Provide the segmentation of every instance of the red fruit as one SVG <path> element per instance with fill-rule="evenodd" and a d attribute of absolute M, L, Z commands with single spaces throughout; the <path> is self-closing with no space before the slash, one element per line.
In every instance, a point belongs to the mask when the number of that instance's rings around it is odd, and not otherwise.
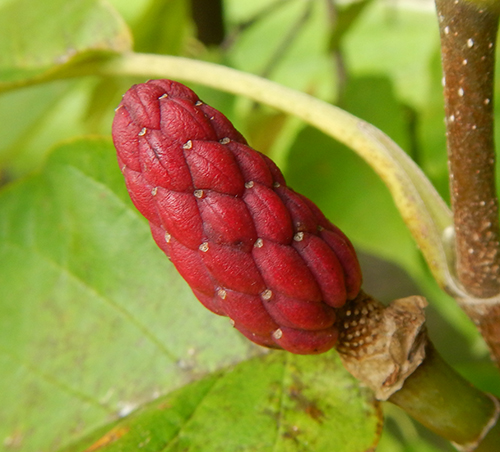
<path fill-rule="evenodd" d="M 239 331 L 255 343 L 272 348 L 280 348 L 299 354 L 323 353 L 334 346 L 338 335 L 334 310 L 359 293 L 362 279 L 359 265 L 353 246 L 341 231 L 327 220 L 314 203 L 287 187 L 283 174 L 269 158 L 248 146 L 245 140 L 223 114 L 200 101 L 195 93 L 181 84 L 168 80 L 154 80 L 132 87 L 126 94 L 117 110 L 113 124 L 113 138 L 119 161 L 132 201 L 149 222 L 155 241 L 171 260 L 202 304 L 215 313 L 228 316 Z"/>

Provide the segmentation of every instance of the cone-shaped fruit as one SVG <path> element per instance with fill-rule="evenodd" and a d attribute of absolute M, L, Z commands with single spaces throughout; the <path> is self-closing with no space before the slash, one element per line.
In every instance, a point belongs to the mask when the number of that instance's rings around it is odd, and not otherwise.
<path fill-rule="evenodd" d="M 224 115 L 202 102 L 193 91 L 181 84 L 170 80 L 154 80 L 131 87 L 117 109 L 113 125 L 113 139 L 129 193 L 136 207 L 149 221 L 155 241 L 171 260 L 203 305 L 217 314 L 228 316 L 240 332 L 257 344 L 301 354 L 323 353 L 333 347 L 337 339 L 335 310 L 358 294 L 361 284 L 361 272 L 353 246 L 341 231 L 327 220 L 318 208 L 309 200 L 288 187 L 281 172 L 269 158 L 248 146 L 245 140 Z"/>

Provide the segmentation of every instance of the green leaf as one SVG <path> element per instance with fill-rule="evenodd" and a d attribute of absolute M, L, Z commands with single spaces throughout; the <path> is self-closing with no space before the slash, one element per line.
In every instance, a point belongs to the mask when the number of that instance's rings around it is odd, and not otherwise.
<path fill-rule="evenodd" d="M 53 78 L 62 70 L 77 64 L 84 65 L 110 55 L 130 50 L 131 46 L 131 34 L 121 18 L 104 0 L 49 0 L 45 1 L 17 0 L 3 6 L 0 10 L 0 40 L 3 44 L 0 48 L 0 91 L 16 86 L 21 86 L 31 81 Z"/>
<path fill-rule="evenodd" d="M 442 80 L 443 76 L 442 72 L 440 47 L 436 45 L 435 50 L 427 65 L 427 70 L 428 76 L 431 82 L 425 100 L 419 112 L 420 132 L 419 130 L 420 152 L 420 156 L 419 163 L 443 198 L 450 204 L 448 169 L 446 146 L 446 129 L 444 119 L 444 102 Z"/>
<path fill-rule="evenodd" d="M 415 107 L 424 105 L 427 98 L 430 81 L 428 70 L 428 63 L 439 43 L 439 34 L 435 10 L 433 3 L 415 2 L 388 3 L 376 1 L 369 5 L 343 39 L 342 49 L 350 72 L 355 75 L 382 75 L 390 77 L 400 98 L 405 102 Z"/>
<path fill-rule="evenodd" d="M 3 137 L 0 147 L 0 167 L 11 166 L 12 162 L 18 160 L 35 137 L 39 139 L 32 143 L 38 152 L 25 152 L 30 156 L 24 160 L 30 163 L 39 155 L 47 150 L 45 143 L 38 137 L 43 130 L 42 126 L 50 117 L 50 112 L 67 91 L 67 82 L 60 82 L 45 86 L 33 86 L 5 93 L 0 96 L 0 133 Z M 10 173 L 14 172 L 9 167 Z"/>
<path fill-rule="evenodd" d="M 214 315 L 202 307 L 167 259 L 152 240 L 147 223 L 131 204 L 116 162 L 114 147 L 108 140 L 95 139 L 70 142 L 55 149 L 41 173 L 6 187 L 0 193 L 0 262 L 0 381 L 9 391 L 0 391 L 0 444 L 19 444 L 23 451 L 50 451 L 164 393 L 181 386 L 205 373 L 260 353 L 262 349 L 253 346 L 231 327 L 228 320 Z"/>
<path fill-rule="evenodd" d="M 120 421 L 99 430 L 64 451 L 69 452 L 98 450 L 104 452 L 141 450 L 145 452 L 168 451 L 270 451 L 315 451 L 358 452 L 370 450 L 378 441 L 381 418 L 377 403 L 367 391 L 360 388 L 356 382 L 342 367 L 334 352 L 319 356 L 296 356 L 281 352 L 270 352 L 267 356 L 255 358 L 191 384 L 157 400 Z"/>

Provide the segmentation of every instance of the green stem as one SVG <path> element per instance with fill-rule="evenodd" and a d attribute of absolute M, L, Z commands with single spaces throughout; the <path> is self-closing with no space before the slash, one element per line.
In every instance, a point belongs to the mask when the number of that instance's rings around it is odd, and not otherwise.
<path fill-rule="evenodd" d="M 413 374 L 406 380 L 404 386 L 390 397 L 389 401 L 399 406 L 422 424 L 439 435 L 451 441 L 462 450 L 474 450 L 478 452 L 498 452 L 500 443 L 500 424 L 498 420 L 498 411 L 500 406 L 496 400 L 474 387 L 446 364 L 432 346 L 428 345 L 426 351 L 426 358 Z"/>
<path fill-rule="evenodd" d="M 131 75 L 149 77 L 167 77 L 201 84 L 238 95 L 242 95 L 295 116 L 308 123 L 351 148 L 367 162 L 378 174 L 389 188 L 397 207 L 422 251 L 434 276 L 440 285 L 453 293 L 456 290 L 448 268 L 448 258 L 444 235 L 452 223 L 450 211 L 419 167 L 388 137 L 379 130 L 365 122 L 334 106 L 308 95 L 283 86 L 257 76 L 226 67 L 210 63 L 178 57 L 130 53 L 102 65 L 95 69 L 100 75 Z"/>

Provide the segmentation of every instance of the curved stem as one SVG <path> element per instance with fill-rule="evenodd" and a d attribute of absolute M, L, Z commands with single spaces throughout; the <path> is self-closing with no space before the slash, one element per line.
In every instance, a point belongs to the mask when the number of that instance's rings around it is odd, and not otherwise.
<path fill-rule="evenodd" d="M 128 75 L 168 77 L 198 83 L 235 94 L 245 96 L 259 102 L 296 116 L 351 148 L 367 162 L 378 174 L 389 188 L 398 209 L 422 251 L 435 278 L 441 286 L 452 292 L 457 289 L 449 272 L 445 233 L 452 224 L 451 213 L 432 185 L 416 164 L 387 136 L 371 125 L 334 106 L 308 95 L 253 75 L 215 64 L 178 57 L 131 53 L 104 64 L 97 69 L 101 75 Z"/>

